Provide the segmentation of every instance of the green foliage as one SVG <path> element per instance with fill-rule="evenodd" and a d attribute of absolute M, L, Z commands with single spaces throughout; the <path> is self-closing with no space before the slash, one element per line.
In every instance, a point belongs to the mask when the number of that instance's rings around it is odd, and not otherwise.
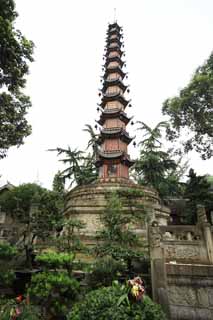
<path fill-rule="evenodd" d="M 117 280 L 124 272 L 126 267 L 124 262 L 121 260 L 118 261 L 113 259 L 109 257 L 104 257 L 106 258 L 99 259 L 95 262 L 90 273 L 89 274 L 88 279 L 89 287 L 92 288 L 96 288 L 102 286 L 109 286 L 112 284 L 113 280 Z"/>
<path fill-rule="evenodd" d="M 9 300 L 0 300 L 0 319 L 3 320 L 8 320 L 15 319 L 17 318 L 12 318 L 11 314 L 16 314 L 16 312 L 17 308 L 20 313 L 18 317 L 18 319 L 23 320 L 38 320 L 42 319 L 39 313 L 39 312 L 38 308 L 32 305 L 28 304 L 24 301 L 21 303 L 17 303 L 15 300 L 11 299 Z"/>
<path fill-rule="evenodd" d="M 93 163 L 95 161 L 99 150 L 98 140 L 99 138 L 99 134 L 96 134 L 93 129 L 91 125 L 87 124 L 85 126 L 86 128 L 82 131 L 88 132 L 90 136 L 90 140 L 89 140 L 87 145 L 87 149 L 91 147 L 92 147 L 92 154 L 91 159 L 92 157 Z"/>
<path fill-rule="evenodd" d="M 73 150 L 73 152 L 69 146 L 68 149 L 59 148 L 53 149 L 48 150 L 51 151 L 57 151 L 57 155 L 59 156 L 63 154 L 66 158 L 59 160 L 62 161 L 66 166 L 68 163 L 68 167 L 60 173 L 60 178 L 64 180 L 64 181 L 69 180 L 71 186 L 75 183 L 78 185 L 84 185 L 89 184 L 94 181 L 97 177 L 97 170 L 94 164 L 94 160 L 91 156 L 90 154 L 86 155 L 85 156 L 84 152 L 76 149 Z"/>
<path fill-rule="evenodd" d="M 193 149 L 200 153 L 202 158 L 206 159 L 210 158 L 213 154 L 212 142 L 213 136 L 213 103 L 212 99 L 213 93 L 213 52 L 211 54 L 205 63 L 197 69 L 191 80 L 187 86 L 181 90 L 178 96 L 166 100 L 163 105 L 163 113 L 169 116 L 170 128 L 168 128 L 167 133 L 169 140 L 175 141 L 177 138 L 181 137 L 181 141 L 184 136 L 184 151 L 187 152 Z M 182 129 L 188 130 L 187 134 L 182 135 Z"/>
<path fill-rule="evenodd" d="M 43 232 L 50 230 L 53 226 L 53 222 L 59 219 L 61 215 L 57 202 L 59 198 L 57 194 L 44 188 L 43 188 L 36 184 L 32 183 L 23 184 L 1 195 L 0 200 L 0 204 L 3 210 L 7 213 L 13 216 L 14 218 L 19 220 L 19 222 L 29 224 L 30 222 L 32 226 L 37 235 Z"/>
<path fill-rule="evenodd" d="M 115 284 L 110 287 L 104 287 L 97 290 L 92 291 L 85 296 L 84 300 L 74 305 L 74 306 L 67 318 L 69 320 L 97 320 L 137 320 L 141 319 L 146 320 L 165 320 L 166 318 L 162 311 L 160 306 L 152 302 L 150 298 L 144 297 L 143 301 L 138 303 L 131 302 L 127 299 L 122 298 L 128 296 L 128 288 L 123 285 Z"/>
<path fill-rule="evenodd" d="M 193 169 L 189 170 L 188 178 L 189 178 L 185 186 L 184 198 L 187 199 L 186 210 L 186 221 L 184 221 L 188 224 L 195 224 L 197 221 L 197 205 L 203 205 L 206 209 L 213 208 L 213 196 L 211 192 L 210 191 L 210 184 L 207 180 L 206 176 L 197 176 Z"/>
<path fill-rule="evenodd" d="M 13 0 L 1 0 L 0 7 L 0 75 L 1 73 L 0 82 L 0 88 L 2 89 L 0 95 L 0 159 L 6 156 L 9 147 L 23 144 L 23 139 L 31 133 L 31 128 L 26 119 L 27 110 L 31 105 L 29 97 L 25 96 L 22 91 L 26 83 L 25 77 L 29 71 L 28 63 L 33 61 L 32 55 L 33 53 L 33 43 L 25 38 L 20 31 L 15 29 L 14 25 L 17 14 L 15 10 L 15 4 Z"/>
<path fill-rule="evenodd" d="M 97 179 L 98 175 L 98 171 L 95 165 L 95 162 L 98 150 L 98 134 L 95 133 L 91 125 L 86 124 L 84 130 L 90 134 L 90 139 L 88 142 L 87 149 L 92 147 L 92 153 L 86 153 L 83 151 L 76 149 L 73 150 L 69 147 L 66 149 L 61 148 L 51 149 L 48 151 L 56 151 L 58 156 L 64 155 L 66 158 L 58 160 L 62 162 L 68 167 L 58 174 L 58 179 L 62 179 L 64 181 L 68 180 L 71 187 L 74 183 L 79 186 L 83 185 L 87 185 L 93 182 Z"/>
<path fill-rule="evenodd" d="M 65 268 L 73 263 L 74 255 L 75 254 L 69 253 L 71 254 L 65 253 L 47 252 L 48 253 L 43 253 L 37 256 L 36 257 L 36 261 L 40 263 L 43 266 L 48 269 L 49 268 L 54 268 L 52 269 L 61 268 L 59 267 Z"/>
<path fill-rule="evenodd" d="M 9 260 L 14 257 L 17 253 L 17 251 L 16 247 L 13 246 L 8 243 L 0 243 L 0 259 L 4 259 L 4 261 Z"/>
<path fill-rule="evenodd" d="M 33 275 L 30 287 L 28 291 L 33 300 L 34 300 L 43 308 L 45 308 L 45 315 L 50 315 L 54 316 L 61 315 L 65 315 L 67 311 L 68 306 L 72 305 L 73 301 L 77 298 L 79 289 L 79 285 L 78 281 L 68 275 L 67 272 L 62 271 L 58 272 L 44 272 Z"/>
<path fill-rule="evenodd" d="M 15 258 L 17 254 L 17 250 L 16 247 L 13 246 L 8 243 L 0 243 L 0 281 L 1 285 L 6 286 L 11 285 L 14 279 L 15 279 L 15 275 L 12 266 L 13 259 Z"/>
<path fill-rule="evenodd" d="M 97 235 L 97 239 L 102 241 L 95 246 L 94 251 L 98 257 L 110 256 L 116 260 L 124 260 L 127 264 L 130 269 L 131 267 L 131 260 L 134 258 L 142 257 L 143 253 L 135 248 L 141 244 L 137 236 L 132 230 L 132 225 L 136 222 L 140 222 L 144 219 L 143 214 L 136 215 L 130 210 L 124 213 L 123 210 L 123 205 L 117 193 L 115 191 L 109 196 L 107 205 L 105 210 L 101 216 L 101 221 L 104 227 Z"/>
<path fill-rule="evenodd" d="M 80 234 L 81 230 L 85 228 L 85 224 L 77 218 L 69 217 L 69 219 L 64 220 L 62 224 L 63 228 L 63 232 L 61 233 L 60 237 L 55 240 L 55 243 L 59 251 L 66 252 L 74 254 L 74 258 L 77 252 L 84 250 L 84 246 L 80 240 L 79 232 Z"/>
<path fill-rule="evenodd" d="M 53 191 L 59 194 L 63 197 L 65 193 L 65 184 L 63 178 L 61 177 L 61 173 L 59 170 L 55 175 L 53 181 Z"/>
<path fill-rule="evenodd" d="M 8 271 L 9 267 L 8 265 L 6 270 L 5 266 L 4 265 L 4 267 L 0 267 L 0 280 L 1 286 L 7 287 L 11 285 L 12 285 L 12 284 L 15 279 L 15 274 L 13 270 L 9 270 Z"/>
<path fill-rule="evenodd" d="M 30 254 L 33 248 L 35 237 L 44 240 L 55 230 L 55 226 L 57 226 L 62 219 L 61 208 L 60 195 L 52 191 L 43 188 L 35 184 L 24 184 L 14 188 L 6 193 L 3 193 L 0 198 L 0 204 L 3 210 L 10 215 L 17 221 L 21 223 L 23 237 L 19 243 L 20 247 L 24 248 L 26 255 L 26 260 L 29 268 L 31 268 L 31 261 Z"/>
<path fill-rule="evenodd" d="M 135 165 L 135 169 L 137 176 L 138 183 L 147 186 L 152 187 L 158 191 L 159 195 L 163 198 L 167 196 L 172 196 L 180 194 L 181 190 L 180 191 L 179 180 L 184 171 L 181 165 L 181 158 L 177 162 L 172 158 L 173 150 L 163 151 L 162 148 L 162 129 L 164 129 L 168 126 L 166 122 L 161 122 L 153 129 L 148 126 L 142 122 L 138 122 L 140 126 L 139 130 L 143 130 L 141 131 L 144 132 L 143 137 L 139 144 L 141 147 L 140 152 L 140 156 Z M 185 170 L 186 165 L 185 163 L 184 168 Z"/>

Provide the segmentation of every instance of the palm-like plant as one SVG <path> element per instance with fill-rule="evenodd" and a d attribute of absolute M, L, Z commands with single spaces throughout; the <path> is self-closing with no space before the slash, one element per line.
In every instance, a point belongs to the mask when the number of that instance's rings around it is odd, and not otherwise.
<path fill-rule="evenodd" d="M 65 154 L 65 158 L 58 160 L 64 163 L 65 165 L 68 164 L 67 168 L 60 172 L 60 175 L 63 180 L 64 181 L 69 180 L 70 182 L 70 187 L 72 186 L 74 182 L 78 185 L 81 185 L 88 184 L 94 181 L 97 177 L 96 169 L 94 165 L 94 161 L 90 155 L 84 155 L 86 154 L 82 151 L 76 149 L 72 150 L 69 146 L 67 149 L 59 148 L 48 150 L 51 151 L 57 151 L 57 155 L 59 156 L 63 154 Z"/>
<path fill-rule="evenodd" d="M 68 148 L 66 149 L 61 148 L 51 149 L 48 151 L 57 151 L 57 155 L 59 156 L 63 154 L 65 155 L 65 158 L 58 160 L 66 164 L 68 164 L 68 167 L 62 171 L 61 172 L 60 174 L 64 181 L 66 181 L 68 178 L 70 181 L 70 187 L 75 181 L 78 185 L 79 183 L 79 178 L 81 170 L 81 162 L 84 158 L 83 156 L 83 152 L 79 150 L 76 149 L 72 150 L 68 145 Z"/>
<path fill-rule="evenodd" d="M 99 135 L 95 133 L 91 125 L 87 124 L 85 126 L 86 128 L 82 131 L 88 132 L 90 136 L 90 140 L 89 140 L 87 145 L 87 149 L 91 147 L 92 147 L 93 150 L 92 157 L 95 161 L 99 148 L 98 145 L 98 139 Z"/>
<path fill-rule="evenodd" d="M 72 150 L 68 145 L 68 149 L 59 148 L 48 150 L 51 151 L 56 151 L 58 156 L 65 155 L 65 158 L 58 160 L 69 166 L 60 173 L 60 177 L 65 181 L 70 179 L 70 188 L 74 182 L 78 185 L 82 185 L 92 183 L 97 177 L 97 170 L 95 166 L 95 162 L 96 156 L 98 152 L 98 134 L 95 133 L 91 125 L 86 124 L 84 130 L 90 134 L 90 140 L 88 141 L 87 148 L 92 147 L 92 154 L 84 154 L 86 153 L 77 149 Z"/>
<path fill-rule="evenodd" d="M 149 151 L 154 150 L 161 147 L 162 144 L 160 140 L 162 137 L 162 133 L 161 129 L 165 128 L 169 127 L 168 126 L 167 122 L 163 121 L 158 123 L 155 127 L 154 129 L 153 129 L 143 122 L 141 121 L 137 121 L 138 124 L 140 124 L 140 127 L 136 130 L 140 130 L 144 132 L 143 137 L 143 141 L 142 139 L 139 143 L 140 146 L 141 144 L 143 148 L 149 150 Z"/>
<path fill-rule="evenodd" d="M 136 163 L 135 167 L 138 177 L 139 183 L 153 187 L 159 192 L 160 196 L 164 197 L 166 195 L 170 192 L 174 193 L 174 184 L 178 185 L 178 179 L 175 175 L 175 172 L 178 166 L 175 161 L 171 157 L 171 150 L 166 152 L 161 149 L 162 145 L 161 138 L 162 140 L 162 129 L 167 127 L 167 122 L 159 122 L 154 129 L 145 124 L 144 122 L 138 121 L 141 126 L 137 129 L 143 131 L 142 139 L 138 144 L 141 148 L 140 153 L 140 157 Z"/>

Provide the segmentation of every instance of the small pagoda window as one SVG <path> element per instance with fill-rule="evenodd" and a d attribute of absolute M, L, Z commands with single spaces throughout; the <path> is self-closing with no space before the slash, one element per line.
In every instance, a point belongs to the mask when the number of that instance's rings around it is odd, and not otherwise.
<path fill-rule="evenodd" d="M 120 57 L 119 53 L 117 51 L 114 51 L 110 52 L 109 56 L 110 58 L 113 57 Z"/>
<path fill-rule="evenodd" d="M 110 62 L 108 66 L 110 68 L 116 67 L 119 66 L 119 63 L 115 61 L 114 62 Z"/>
<path fill-rule="evenodd" d="M 115 94 L 120 92 L 118 91 L 120 91 L 118 86 L 110 86 L 107 90 L 106 92 L 110 94 Z"/>
<path fill-rule="evenodd" d="M 113 73 L 109 74 L 109 75 L 107 79 L 110 80 L 117 80 L 119 78 L 119 74 L 117 73 Z"/>
<path fill-rule="evenodd" d="M 116 101 L 110 101 L 112 102 L 108 102 L 106 106 L 107 108 L 108 109 L 112 109 L 117 108 L 117 104 Z"/>
<path fill-rule="evenodd" d="M 116 42 L 112 42 L 114 43 L 111 43 L 109 47 L 111 48 L 118 47 L 117 43 Z"/>
<path fill-rule="evenodd" d="M 117 165 L 115 164 L 109 164 L 107 168 L 107 173 L 109 177 L 115 177 L 117 174 Z"/>

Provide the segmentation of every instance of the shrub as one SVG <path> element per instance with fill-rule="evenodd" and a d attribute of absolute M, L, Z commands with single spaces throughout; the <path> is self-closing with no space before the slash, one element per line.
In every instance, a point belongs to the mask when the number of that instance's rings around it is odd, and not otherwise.
<path fill-rule="evenodd" d="M 69 266 L 73 263 L 74 255 L 75 254 L 62 253 L 52 252 L 48 252 L 46 253 L 40 254 L 40 255 L 36 257 L 36 261 L 38 262 L 46 268 L 51 268 L 55 269 L 61 267 L 65 267 Z"/>
<path fill-rule="evenodd" d="M 15 274 L 13 270 L 13 259 L 16 255 L 17 253 L 17 249 L 13 246 L 8 243 L 0 243 L 0 284 L 3 286 L 10 286 L 15 278 Z"/>
<path fill-rule="evenodd" d="M 0 243 L 0 259 L 9 260 L 15 256 L 17 252 L 16 248 L 13 246 L 12 246 L 8 243 Z"/>
<path fill-rule="evenodd" d="M 76 298 L 78 294 L 79 286 L 79 282 L 75 279 L 70 277 L 65 271 L 59 272 L 42 272 L 32 276 L 31 285 L 28 291 L 33 300 L 44 310 L 45 314 L 50 314 L 55 316 L 60 315 L 66 314 L 68 306 L 70 306 Z"/>
<path fill-rule="evenodd" d="M 112 285 L 112 281 L 118 279 L 125 270 L 125 263 L 121 261 L 117 261 L 109 257 L 100 259 L 93 265 L 92 272 L 89 274 L 88 279 L 89 286 L 92 288 L 96 288 L 102 286 L 108 286 Z"/>
<path fill-rule="evenodd" d="M 85 296 L 84 300 L 74 305 L 73 308 L 67 317 L 67 320 L 111 320 L 165 320 L 166 318 L 160 306 L 156 304 L 147 296 L 144 297 L 142 301 L 138 302 L 129 301 L 128 296 L 128 288 L 123 285 L 115 284 L 110 287 L 104 287 L 90 292 Z"/>
<path fill-rule="evenodd" d="M 37 308 L 35 306 L 27 304 L 25 300 L 21 303 L 17 303 L 15 299 L 5 300 L 7 299 L 4 299 L 0 300 L 0 319 L 3 320 L 9 320 L 13 319 L 24 320 L 38 320 L 42 319 Z"/>

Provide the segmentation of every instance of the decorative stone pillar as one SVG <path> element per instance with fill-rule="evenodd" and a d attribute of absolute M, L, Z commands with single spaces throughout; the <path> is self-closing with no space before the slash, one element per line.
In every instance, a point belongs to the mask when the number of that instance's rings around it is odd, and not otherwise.
<path fill-rule="evenodd" d="M 152 290 L 153 300 L 161 305 L 164 311 L 169 319 L 170 313 L 168 296 L 167 283 L 166 271 L 165 264 L 164 253 L 164 249 L 161 245 L 161 236 L 157 221 L 153 221 L 151 225 L 149 225 L 148 230 L 148 235 L 150 252 L 151 268 L 151 274 Z"/>
<path fill-rule="evenodd" d="M 209 262 L 213 264 L 213 242 L 210 223 L 207 222 L 207 218 L 205 208 L 203 205 L 197 205 L 197 209 L 198 225 L 202 228 L 204 236 Z"/>

